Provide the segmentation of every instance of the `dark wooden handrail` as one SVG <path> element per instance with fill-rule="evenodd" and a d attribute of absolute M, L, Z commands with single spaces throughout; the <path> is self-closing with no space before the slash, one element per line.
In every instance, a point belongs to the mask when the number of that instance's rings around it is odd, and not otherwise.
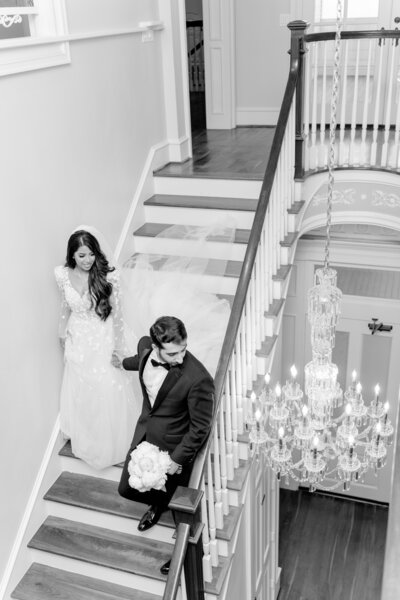
<path fill-rule="evenodd" d="M 397 29 L 391 30 L 382 29 L 376 30 L 343 31 L 341 31 L 341 39 L 375 39 L 389 38 L 400 39 L 400 30 Z M 306 34 L 304 37 L 305 42 L 317 42 L 321 41 L 334 40 L 336 35 L 335 31 L 328 31 L 330 32 L 325 32 Z"/>
<path fill-rule="evenodd" d="M 291 68 L 273 140 L 269 158 L 264 177 L 258 203 L 238 284 L 218 364 L 215 379 L 215 413 L 212 431 L 216 425 L 216 417 L 221 402 L 227 371 L 234 347 L 242 313 L 262 231 L 267 210 L 276 170 L 291 108 L 297 85 L 299 62 L 292 57 Z M 189 487 L 196 489 L 199 487 L 206 458 L 212 439 L 211 433 L 202 449 L 198 454 L 191 475 Z"/>
<path fill-rule="evenodd" d="M 190 525 L 186 523 L 179 523 L 176 529 L 176 539 L 170 566 L 168 577 L 164 591 L 163 600 L 175 600 L 180 583 L 181 574 L 190 534 Z"/>

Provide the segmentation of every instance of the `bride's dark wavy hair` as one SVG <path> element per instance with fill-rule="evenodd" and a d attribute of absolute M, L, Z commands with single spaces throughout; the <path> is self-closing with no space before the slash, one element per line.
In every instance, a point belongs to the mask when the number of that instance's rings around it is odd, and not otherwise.
<path fill-rule="evenodd" d="M 102 251 L 96 238 L 90 233 L 84 230 L 78 230 L 71 235 L 68 241 L 67 249 L 66 264 L 69 268 L 74 269 L 76 265 L 74 257 L 75 252 L 82 246 L 87 246 L 94 255 L 95 260 L 89 272 L 88 285 L 89 291 L 92 301 L 92 305 L 94 304 L 96 313 L 101 319 L 105 321 L 111 313 L 112 309 L 110 302 L 110 298 L 113 288 L 112 283 L 107 280 L 107 274 L 115 270 L 115 267 L 110 266 L 106 257 Z"/>

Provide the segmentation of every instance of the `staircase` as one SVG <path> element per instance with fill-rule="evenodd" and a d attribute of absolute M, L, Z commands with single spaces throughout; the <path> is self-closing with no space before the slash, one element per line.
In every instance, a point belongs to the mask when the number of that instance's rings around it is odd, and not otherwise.
<path fill-rule="evenodd" d="M 126 500 L 118 495 L 117 488 L 122 465 L 117 465 L 97 474 L 73 456 L 69 443 L 64 444 L 60 439 L 60 450 L 56 458 L 59 475 L 43 497 L 45 519 L 28 542 L 25 559 L 28 567 L 21 580 L 15 583 L 9 597 L 21 600 L 89 600 L 103 598 L 109 600 L 156 600 L 162 598 L 166 579 L 158 570 L 172 555 L 174 526 L 171 513 L 165 513 L 156 526 L 143 533 L 137 532 L 137 524 L 144 511 L 144 505 Z M 125 258 L 135 253 L 153 253 L 162 256 L 189 255 L 192 251 L 190 241 L 171 238 L 154 238 L 158 233 L 173 224 L 200 227 L 229 218 L 236 228 L 235 237 L 231 244 L 208 238 L 203 251 L 209 260 L 203 284 L 207 290 L 217 292 L 231 301 L 235 293 L 255 211 L 261 181 L 226 181 L 164 177 L 162 171 L 154 177 L 154 195 L 144 202 L 145 223 L 135 230 L 125 249 Z M 247 440 L 244 434 L 241 438 L 239 467 L 235 469 L 233 478 L 228 481 L 229 514 L 224 517 L 224 526 L 216 531 L 219 565 L 212 570 L 212 580 L 205 584 L 206 599 L 224 598 L 227 574 L 236 548 L 238 530 L 243 514 L 243 502 L 251 465 L 247 457 Z M 274 279 L 274 300 L 265 314 L 267 335 L 257 355 L 259 363 L 258 376 L 268 371 L 279 329 L 289 278 L 291 260 L 296 240 L 296 221 L 303 205 L 298 202 L 290 208 L 291 230 L 281 247 L 282 265 Z M 222 281 L 217 267 L 220 260 L 227 260 L 227 268 Z"/>

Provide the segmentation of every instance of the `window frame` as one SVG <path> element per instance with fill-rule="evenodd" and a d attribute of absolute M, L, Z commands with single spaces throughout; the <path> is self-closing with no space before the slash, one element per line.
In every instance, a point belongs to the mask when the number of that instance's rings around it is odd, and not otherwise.
<path fill-rule="evenodd" d="M 31 36 L 11 38 L 0 40 L 0 76 L 57 66 L 71 63 L 69 45 L 65 38 L 67 31 L 67 24 L 65 0 L 35 0 L 33 7 L 0 7 L 0 16 L 28 15 Z M 5 27 L 1 23 L 0 27 Z"/>

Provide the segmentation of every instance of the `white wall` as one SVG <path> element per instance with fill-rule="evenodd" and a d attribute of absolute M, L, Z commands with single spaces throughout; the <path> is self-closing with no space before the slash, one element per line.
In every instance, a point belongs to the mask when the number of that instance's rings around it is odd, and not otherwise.
<path fill-rule="evenodd" d="M 0 311 L 1 357 L 0 363 L 2 410 L 0 422 L 0 532 L 0 579 L 6 565 L 22 515 L 58 413 L 58 399 L 62 368 L 62 358 L 57 339 L 59 298 L 53 275 L 54 266 L 64 261 L 67 237 L 74 227 L 83 223 L 92 224 L 102 230 L 115 246 L 151 145 L 166 139 L 165 112 L 161 66 L 161 32 L 156 32 L 154 42 L 142 43 L 140 34 L 107 37 L 71 42 L 71 65 L 13 75 L 0 78 L 0 159 L 2 178 L 0 255 L 2 259 L 2 291 Z M 66 0 L 70 33 L 136 27 L 139 20 L 158 19 L 158 0 Z"/>
<path fill-rule="evenodd" d="M 289 56 L 287 52 L 290 47 L 290 32 L 285 23 L 291 20 L 290 13 L 291 9 L 290 0 L 248 0 L 244 2 L 240 0 L 235 1 L 236 54 L 236 121 L 238 125 L 275 125 L 277 120 L 289 71 Z"/>

